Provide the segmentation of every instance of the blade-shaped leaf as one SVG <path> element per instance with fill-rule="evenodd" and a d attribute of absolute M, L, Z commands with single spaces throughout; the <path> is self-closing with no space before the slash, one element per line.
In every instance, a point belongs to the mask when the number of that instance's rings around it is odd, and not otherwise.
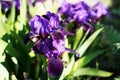
<path fill-rule="evenodd" d="M 91 68 L 83 68 L 76 70 L 73 74 L 74 77 L 79 76 L 95 76 L 104 77 L 108 77 L 112 75 L 112 73 L 110 72 L 105 71 L 97 69 Z"/>
<path fill-rule="evenodd" d="M 82 57 L 78 60 L 75 62 L 73 70 L 74 71 L 81 68 L 87 64 L 96 57 L 104 52 L 105 51 L 96 51 L 96 52 L 88 54 Z"/>
<path fill-rule="evenodd" d="M 64 69 L 59 79 L 59 80 L 63 80 L 66 76 L 70 74 L 73 68 L 74 62 L 75 62 L 74 55 L 73 55 L 69 64 L 66 69 L 65 67 Z"/>
<path fill-rule="evenodd" d="M 0 39 L 6 32 L 6 27 L 5 29 L 4 24 L 1 18 L 0 19 Z M 0 17 L 1 17 L 1 16 L 0 15 Z"/>
<path fill-rule="evenodd" d="M 83 27 L 81 27 L 76 31 L 74 43 L 73 50 L 75 50 L 79 42 L 83 35 Z"/>
<path fill-rule="evenodd" d="M 15 9 L 14 2 L 12 5 L 10 14 L 8 19 L 8 23 L 13 24 L 15 20 Z"/>
<path fill-rule="evenodd" d="M 23 0 L 21 1 L 20 12 L 20 23 L 21 31 L 23 29 L 23 25 L 27 24 L 26 23 L 26 19 L 27 7 L 27 0 Z"/>
<path fill-rule="evenodd" d="M 87 49 L 95 39 L 99 33 L 104 29 L 102 28 L 100 29 L 95 32 L 84 42 L 82 46 L 78 47 L 78 50 L 77 48 L 76 53 L 80 53 L 79 54 L 81 57 L 85 52 Z"/>

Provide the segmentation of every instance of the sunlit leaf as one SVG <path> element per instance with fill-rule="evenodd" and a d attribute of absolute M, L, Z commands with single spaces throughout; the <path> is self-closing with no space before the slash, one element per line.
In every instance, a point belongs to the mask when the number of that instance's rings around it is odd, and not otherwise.
<path fill-rule="evenodd" d="M 26 23 L 26 19 L 27 7 L 27 0 L 23 0 L 21 1 L 20 12 L 20 26 L 18 26 L 22 29 L 21 30 L 23 29 L 23 25 L 27 24 Z"/>
<path fill-rule="evenodd" d="M 3 53 L 7 45 L 7 43 L 0 39 L 0 62 L 3 62 L 5 59 L 5 55 Z"/>
<path fill-rule="evenodd" d="M 64 68 L 64 69 L 59 79 L 59 80 L 63 80 L 66 76 L 70 74 L 73 68 L 74 62 L 75 62 L 74 55 L 73 55 L 70 62 L 67 66 L 67 68 Z"/>
<path fill-rule="evenodd" d="M 83 27 L 80 27 L 76 32 L 74 42 L 73 50 L 75 50 L 77 46 L 83 35 Z"/>
<path fill-rule="evenodd" d="M 74 77 L 79 76 L 95 76 L 104 77 L 108 77 L 112 75 L 112 73 L 110 72 L 105 71 L 97 69 L 91 68 L 83 68 L 76 70 L 73 74 Z"/>
<path fill-rule="evenodd" d="M 1 18 L 0 19 L 0 39 L 6 32 L 6 28 L 5 30 L 4 24 Z"/>
<path fill-rule="evenodd" d="M 82 45 L 83 46 L 78 47 L 76 51 L 76 52 L 80 54 L 81 57 L 85 52 L 87 49 L 96 38 L 98 35 L 103 29 L 104 28 L 102 28 L 98 30 L 91 35 Z"/>
<path fill-rule="evenodd" d="M 9 80 L 9 73 L 5 67 L 1 64 L 0 65 L 0 80 Z"/>
<path fill-rule="evenodd" d="M 74 71 L 81 68 L 90 62 L 92 61 L 90 60 L 92 60 L 96 57 L 104 52 L 105 51 L 96 51 L 92 53 L 90 53 L 82 57 L 78 60 L 75 62 L 73 70 Z"/>
<path fill-rule="evenodd" d="M 12 6 L 10 14 L 8 19 L 8 23 L 13 24 L 15 21 L 15 7 L 13 3 Z"/>

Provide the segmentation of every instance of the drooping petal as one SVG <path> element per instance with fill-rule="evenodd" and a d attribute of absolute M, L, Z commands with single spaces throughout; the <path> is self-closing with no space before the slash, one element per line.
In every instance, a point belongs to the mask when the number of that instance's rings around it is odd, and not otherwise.
<path fill-rule="evenodd" d="M 48 59 L 48 64 L 47 69 L 48 73 L 52 76 L 58 76 L 62 73 L 63 69 L 63 65 L 61 60 L 59 59 L 52 58 Z"/>
<path fill-rule="evenodd" d="M 31 49 L 32 50 L 37 53 L 39 54 L 43 54 L 42 49 L 43 45 L 44 47 L 44 42 L 40 41 L 38 41 L 38 43 L 37 41 Z"/>

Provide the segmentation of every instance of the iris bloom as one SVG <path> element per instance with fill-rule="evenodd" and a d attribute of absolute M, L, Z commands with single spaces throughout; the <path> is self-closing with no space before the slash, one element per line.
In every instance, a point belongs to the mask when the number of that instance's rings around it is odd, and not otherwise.
<path fill-rule="evenodd" d="M 102 17 L 103 16 L 108 14 L 108 8 L 100 3 L 99 1 L 98 3 L 93 6 L 93 8 L 90 13 L 91 13 L 91 16 L 98 18 Z"/>
<path fill-rule="evenodd" d="M 93 26 L 89 23 L 94 22 L 96 22 L 98 18 L 99 18 L 104 15 L 107 15 L 108 10 L 107 12 L 107 7 L 104 6 L 100 3 L 99 2 L 92 7 L 88 6 L 85 2 L 81 1 L 75 4 L 67 3 L 68 2 L 63 2 L 62 6 L 60 8 L 59 6 L 58 13 L 59 13 L 63 15 L 64 17 L 65 15 L 66 20 L 65 18 L 66 22 L 70 21 L 68 22 L 77 22 L 78 24 L 76 25 L 82 24 L 80 25 L 84 26 L 84 29 L 85 31 L 89 29 L 90 27 L 90 32 L 94 31 L 93 30 Z"/>
<path fill-rule="evenodd" d="M 62 61 L 61 60 L 61 56 L 64 51 L 68 50 L 69 49 L 65 48 L 65 38 L 69 33 L 64 30 L 63 27 L 60 26 L 60 23 L 58 15 L 57 15 L 53 13 L 47 12 L 46 15 L 41 16 L 37 15 L 36 15 L 29 20 L 29 23 L 31 30 L 25 37 L 25 39 L 24 43 L 26 44 L 30 41 L 32 41 L 34 43 L 34 47 L 33 45 L 32 50 L 39 54 L 45 55 L 48 59 L 48 63 L 47 70 L 50 75 L 55 76 L 60 75 L 63 69 Z"/>

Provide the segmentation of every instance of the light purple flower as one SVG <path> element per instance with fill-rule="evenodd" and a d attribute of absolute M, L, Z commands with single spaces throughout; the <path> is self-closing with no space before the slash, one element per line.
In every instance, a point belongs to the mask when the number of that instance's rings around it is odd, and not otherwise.
<path fill-rule="evenodd" d="M 98 18 L 99 18 L 104 15 L 107 15 L 108 11 L 108 8 L 103 5 L 99 2 L 93 6 L 93 8 L 90 13 L 91 15 L 92 16 Z"/>
<path fill-rule="evenodd" d="M 81 1 L 75 4 L 74 5 L 74 10 L 79 10 L 83 9 L 87 11 L 89 10 L 89 6 L 83 1 Z"/>
<path fill-rule="evenodd" d="M 77 11 L 75 11 L 74 15 L 73 19 L 74 17 L 74 20 L 81 22 L 87 21 L 88 17 L 88 12 L 86 10 L 82 9 L 81 9 Z"/>
<path fill-rule="evenodd" d="M 58 9 L 58 13 L 65 14 L 63 15 L 67 16 L 71 17 L 73 14 L 73 5 L 69 3 L 68 4 L 65 0 L 65 2 L 63 2 L 61 7 Z"/>

